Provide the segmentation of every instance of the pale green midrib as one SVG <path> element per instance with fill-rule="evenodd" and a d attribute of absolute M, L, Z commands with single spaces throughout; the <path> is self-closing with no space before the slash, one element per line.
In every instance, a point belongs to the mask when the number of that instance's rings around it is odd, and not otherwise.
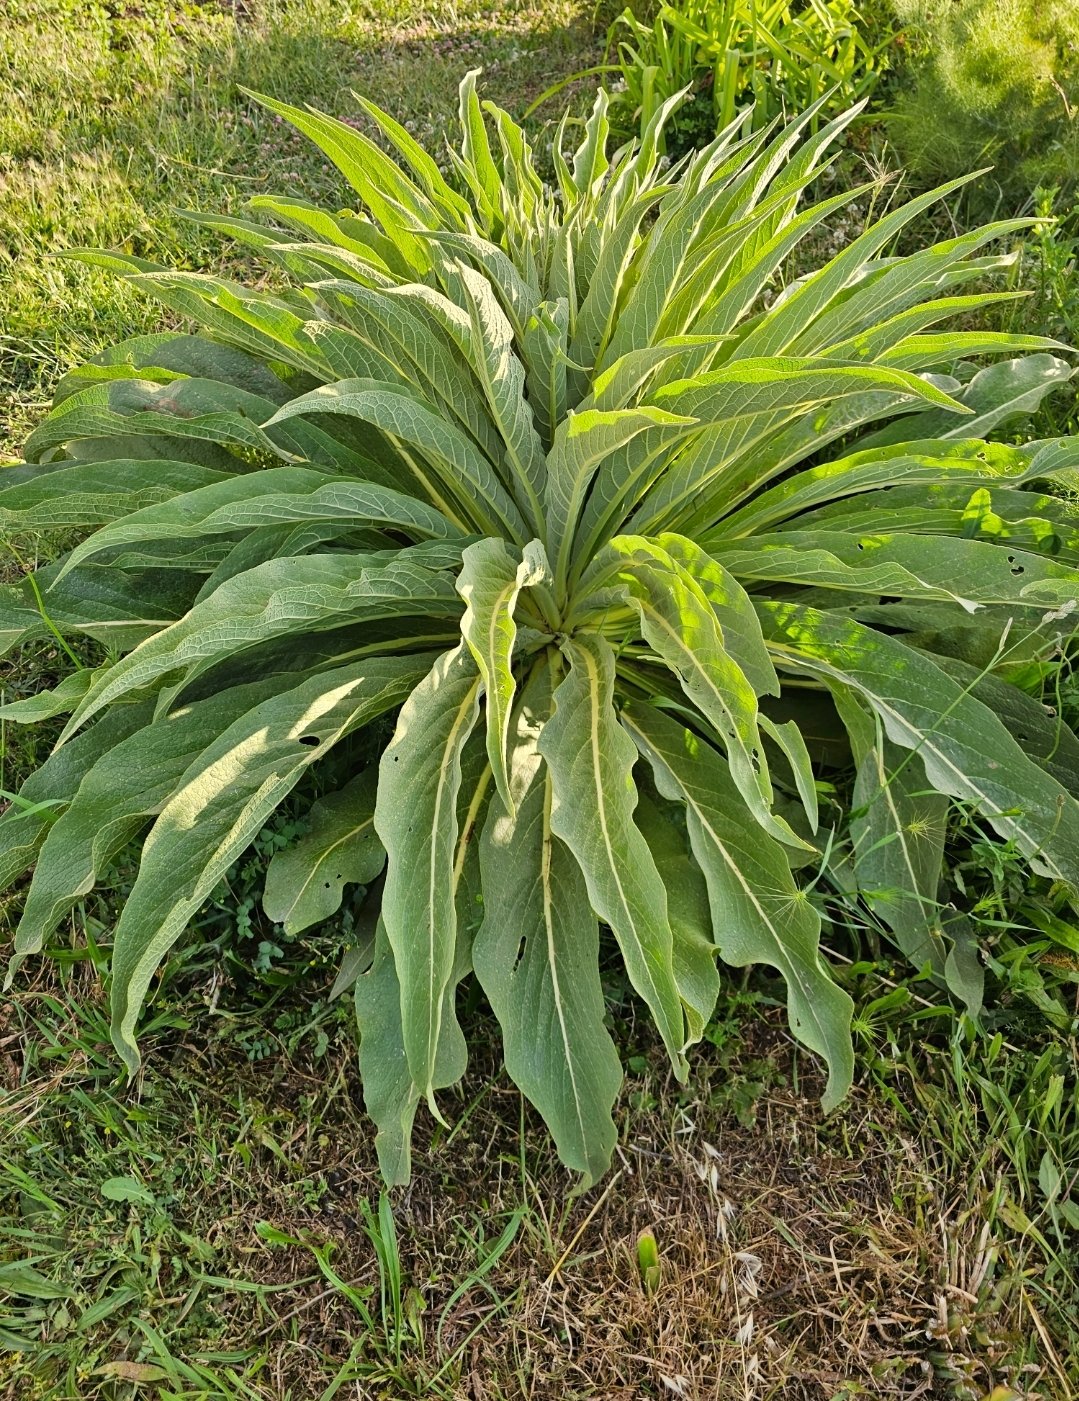
<path fill-rule="evenodd" d="M 429 863 L 427 917 L 428 954 L 427 961 L 428 1006 L 427 1079 L 424 1094 L 432 1102 L 434 1094 L 433 1078 L 436 1050 L 441 1029 L 442 989 L 435 986 L 435 925 L 434 914 L 439 871 L 439 864 L 433 853 Z M 444 755 L 453 752 L 459 734 L 465 726 L 480 683 L 478 678 L 470 687 L 459 707 L 443 750 Z M 443 763 L 439 770 L 431 831 L 437 832 L 453 766 Z M 455 869 L 451 867 L 451 898 L 449 915 L 455 934 L 456 920 L 453 897 L 456 884 Z"/>
<path fill-rule="evenodd" d="M 506 634 L 508 639 L 507 670 L 509 681 L 508 695 L 504 696 L 498 678 L 493 673 L 486 678 L 488 726 L 490 732 L 492 718 L 497 722 L 496 737 L 501 784 L 496 784 L 500 789 L 504 788 L 512 816 L 513 806 L 506 774 L 506 750 L 511 707 L 515 688 L 512 670 L 512 654 L 517 632 L 513 614 L 514 605 L 521 586 L 516 577 L 499 590 L 490 613 L 487 642 L 490 658 L 495 659 L 501 609 L 505 611 Z"/>
<path fill-rule="evenodd" d="M 535 529 L 544 518 L 543 508 L 528 470 L 505 427 L 507 420 L 500 407 L 493 380 L 485 355 L 479 353 L 473 362 L 485 391 L 487 400 L 507 458 L 525 492 L 529 509 L 521 514 L 531 515 L 530 525 Z M 466 285 L 466 294 L 471 305 L 474 300 Z M 513 354 L 512 346 L 506 350 L 507 357 Z M 520 509 L 520 502 L 515 500 L 515 505 Z M 509 490 L 510 497 L 514 497 L 514 492 Z M 526 370 L 522 363 L 522 374 Z M 522 400 L 526 406 L 528 401 Z"/>
<path fill-rule="evenodd" d="M 285 923 L 292 914 L 306 892 L 313 882 L 318 871 L 340 846 L 355 837 L 367 827 L 373 826 L 374 818 L 373 814 L 326 846 L 316 863 L 312 867 L 306 879 L 301 885 L 295 897 L 290 904 L 287 912 L 281 922 Z"/>
<path fill-rule="evenodd" d="M 781 424 L 762 428 L 754 437 L 739 446 L 735 461 L 758 447 L 761 441 L 789 424 L 818 410 L 821 406 L 835 404 L 837 396 L 831 395 L 805 401 L 783 409 L 760 409 L 727 416 L 718 424 L 702 424 L 702 431 L 726 429 L 730 424 L 751 420 L 764 414 L 785 412 L 787 416 Z M 646 511 L 639 527 L 641 533 L 654 533 L 665 524 L 671 526 L 678 521 L 682 508 L 706 490 L 729 468 L 729 461 L 724 460 L 717 463 L 703 476 L 691 483 L 687 483 L 681 492 L 662 504 L 661 514 L 650 517 Z M 839 398 L 853 397 L 857 392 L 872 393 L 872 385 L 864 389 L 855 389 Z M 889 386 L 882 383 L 879 387 L 880 392 L 887 392 Z M 906 397 L 917 398 L 916 392 L 911 388 Z M 896 385 L 891 391 L 902 395 L 903 390 Z M 819 373 L 815 370 L 795 373 Z"/>
<path fill-rule="evenodd" d="M 586 659 L 589 681 L 590 704 L 594 704 L 593 721 L 590 725 L 590 746 L 595 790 L 597 795 L 597 808 L 603 840 L 609 867 L 613 876 L 623 911 L 634 937 L 640 942 L 637 925 L 629 909 L 610 837 L 606 806 L 603 795 L 602 769 L 599 751 L 599 712 L 600 680 L 594 659 L 586 649 L 580 647 L 577 652 Z M 658 1007 L 662 1009 L 663 1003 L 642 945 L 642 962 Z M 663 1012 L 665 1022 L 668 1015 Z"/>
<path fill-rule="evenodd" d="M 545 765 L 544 785 L 541 874 L 544 925 L 546 937 L 552 989 L 571 1087 L 581 1148 L 587 1163 L 587 1130 L 571 1047 L 571 1039 L 565 1021 L 557 962 L 557 952 L 554 934 L 551 877 L 551 864 L 553 836 L 550 826 L 550 816 L 552 801 L 552 787 L 549 769 Z"/>

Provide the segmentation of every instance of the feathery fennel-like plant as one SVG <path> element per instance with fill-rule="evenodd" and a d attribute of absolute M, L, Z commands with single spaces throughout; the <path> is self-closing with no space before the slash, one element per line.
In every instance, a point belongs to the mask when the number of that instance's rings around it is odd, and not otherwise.
<path fill-rule="evenodd" d="M 970 802 L 1045 875 L 1079 883 L 1079 741 L 993 668 L 1017 637 L 1052 638 L 1073 620 L 1079 581 L 1079 517 L 1060 490 L 1076 480 L 1079 444 L 1066 440 L 1011 446 L 984 437 L 1071 375 L 1055 341 L 938 326 L 995 300 L 984 280 L 1007 260 L 984 250 L 1024 224 L 998 222 L 901 258 L 889 253 L 903 225 L 957 183 L 886 214 L 816 272 L 782 285 L 784 259 L 864 188 L 798 207 L 850 113 L 812 134 L 814 114 L 746 136 L 736 127 L 668 171 L 657 154 L 669 102 L 634 143 L 609 156 L 603 93 L 568 157 L 565 118 L 554 135 L 554 188 L 540 178 L 524 133 L 503 110 L 479 102 L 472 74 L 461 85 L 462 142 L 449 178 L 391 117 L 362 102 L 383 144 L 337 120 L 267 101 L 332 158 L 358 195 L 358 210 L 333 213 L 293 199 L 252 200 L 265 222 L 202 215 L 290 276 L 287 290 L 259 290 L 106 252 L 82 256 L 120 272 L 200 329 L 136 338 L 63 377 L 53 407 L 1 483 L 0 516 L 8 529 L 62 525 L 93 533 L 0 600 L 3 643 L 84 634 L 106 646 L 107 661 L 71 672 L 54 690 L 2 708 L 10 722 L 70 714 L 58 744 L 0 822 L 0 884 L 35 866 L 17 933 L 15 963 L 40 949 L 62 918 L 145 828 L 138 875 L 113 933 L 113 1041 L 134 1072 L 138 1017 L 161 961 L 230 866 L 314 765 L 348 780 L 313 805 L 308 834 L 269 863 L 265 908 L 291 932 L 332 916 L 349 881 L 382 902 L 371 949 L 352 958 L 363 1086 L 387 1180 L 407 1180 L 415 1108 L 461 1077 L 467 1056 L 454 991 L 474 973 L 501 1027 L 508 1073 L 546 1119 L 564 1162 L 590 1182 L 609 1165 L 621 1067 L 605 1018 L 599 967 L 601 926 L 608 927 L 679 1077 L 717 998 L 718 964 L 767 963 L 786 979 L 792 1032 L 827 1064 L 826 1106 L 837 1104 L 851 1082 L 850 1002 L 819 955 L 819 915 L 791 871 L 822 858 L 811 744 L 823 714 L 845 733 L 858 766 L 852 867 L 868 899 L 914 963 L 976 1004 L 978 968 L 935 904 L 942 848 L 932 831 L 948 794 Z M 356 763 L 352 737 L 397 717 L 378 766 Z"/>

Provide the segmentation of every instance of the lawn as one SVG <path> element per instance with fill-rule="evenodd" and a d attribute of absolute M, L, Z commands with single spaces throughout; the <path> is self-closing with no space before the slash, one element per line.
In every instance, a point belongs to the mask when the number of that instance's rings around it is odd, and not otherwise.
<path fill-rule="evenodd" d="M 358 1080 L 351 1000 L 330 995 L 348 921 L 287 940 L 258 909 L 266 860 L 294 834 L 286 808 L 235 867 L 166 964 L 144 1018 L 142 1071 L 128 1087 L 112 1048 L 102 981 L 111 927 L 134 873 L 121 862 L 109 889 L 84 899 L 45 958 L 24 967 L 0 1008 L 0 1396 L 38 1401 L 298 1401 L 422 1397 L 475 1401 L 629 1401 L 649 1397 L 816 1401 L 877 1397 L 1062 1401 L 1079 1394 L 1075 1179 L 1079 1153 L 1076 970 L 1038 921 L 1069 918 L 1052 891 L 1031 902 L 1016 856 L 957 806 L 952 819 L 954 864 L 987 951 L 997 1000 L 976 1026 L 937 989 L 899 968 L 878 930 L 842 901 L 817 891 L 828 951 L 856 1005 L 857 1085 L 838 1112 L 820 1114 L 821 1070 L 788 1033 L 781 986 L 759 971 L 731 971 L 686 1086 L 677 1085 L 614 960 L 602 970 L 613 1029 L 628 1066 L 612 1174 L 577 1196 L 537 1117 L 505 1075 L 490 1009 L 473 993 L 460 1009 L 473 1054 L 466 1079 L 442 1100 L 450 1127 L 419 1111 L 412 1186 L 384 1195 Z M 249 196 L 270 191 L 347 207 L 347 191 L 316 150 L 244 95 L 243 88 L 350 117 L 352 89 L 374 98 L 435 151 L 455 112 L 461 73 L 481 66 L 485 91 L 519 117 L 548 85 L 600 56 L 589 0 L 338 5 L 315 0 L 227 5 L 0 0 L 0 418 L 0 462 L 14 462 L 61 374 L 103 346 L 162 325 L 161 312 L 114 277 L 53 256 L 72 246 L 105 246 L 191 268 L 248 269 L 232 246 L 180 209 L 240 210 Z M 3 665 L 5 695 L 27 695 L 62 675 L 64 657 L 38 643 Z M 0 739 L 0 789 L 11 791 L 41 757 L 41 744 L 7 728 Z M 36 535 L 7 539 L 6 578 L 61 543 Z M 641 1233 L 655 1237 L 659 1273 L 642 1271 Z M 1060 671 L 1061 704 L 1078 709 L 1074 677 Z M 530 120 L 541 146 L 545 107 Z M 0 909 L 10 926 L 18 891 Z"/>

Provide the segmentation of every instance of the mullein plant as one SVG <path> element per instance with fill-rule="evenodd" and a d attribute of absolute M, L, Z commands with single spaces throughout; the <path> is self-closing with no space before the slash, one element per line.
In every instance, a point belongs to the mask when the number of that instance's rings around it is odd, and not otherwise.
<path fill-rule="evenodd" d="M 0 820 L 0 882 L 34 868 L 17 933 L 12 975 L 133 843 L 142 843 L 137 875 L 112 934 L 113 1041 L 133 1074 L 138 1020 L 162 960 L 230 868 L 286 799 L 312 798 L 307 835 L 269 862 L 266 908 L 291 933 L 333 916 L 349 881 L 370 888 L 372 942 L 351 956 L 363 1087 L 387 1181 L 407 1181 L 415 1110 L 464 1074 L 467 1045 L 454 1008 L 457 986 L 474 976 L 501 1026 L 507 1072 L 546 1120 L 564 1163 L 589 1184 L 609 1166 L 622 1066 L 606 1017 L 599 953 L 608 933 L 680 1079 L 713 1009 L 723 965 L 767 964 L 785 978 L 792 1033 L 826 1065 L 825 1108 L 839 1103 L 852 1081 L 851 1004 L 819 953 L 820 916 L 795 871 L 819 868 L 830 841 L 818 820 L 817 736 L 838 735 L 857 766 L 848 868 L 899 946 L 927 974 L 977 1005 L 980 965 L 938 906 L 941 813 L 950 796 L 974 805 L 1041 875 L 1079 884 L 1079 740 L 1007 677 L 1017 648 L 1051 647 L 1073 627 L 1079 586 L 1079 513 L 1066 492 L 1077 480 L 1079 441 L 990 442 L 989 433 L 1072 375 L 1061 346 L 1041 337 L 938 328 L 999 299 L 984 286 L 1008 259 L 989 250 L 1025 225 L 1002 221 L 898 258 L 892 252 L 901 229 L 961 180 L 885 214 L 815 272 L 785 281 L 785 259 L 830 217 L 870 194 L 868 185 L 799 207 L 854 111 L 815 130 L 817 111 L 748 135 L 736 124 L 679 165 L 663 169 L 659 139 L 677 98 L 612 156 L 602 92 L 571 155 L 566 117 L 555 130 L 546 184 L 521 127 L 477 94 L 473 74 L 461 85 L 461 142 L 447 173 L 388 115 L 360 100 L 378 140 L 332 118 L 259 98 L 316 143 L 356 191 L 355 208 L 336 213 L 293 199 L 255 198 L 256 219 L 198 216 L 264 258 L 278 276 L 271 290 L 159 267 L 119 252 L 80 255 L 124 275 L 195 329 L 134 338 L 68 374 L 0 494 L 8 530 L 63 526 L 85 534 L 74 550 L 2 593 L 0 631 L 7 649 L 58 637 L 74 659 L 100 649 L 48 691 L 2 707 L 7 722 L 68 717 L 56 746 Z"/>

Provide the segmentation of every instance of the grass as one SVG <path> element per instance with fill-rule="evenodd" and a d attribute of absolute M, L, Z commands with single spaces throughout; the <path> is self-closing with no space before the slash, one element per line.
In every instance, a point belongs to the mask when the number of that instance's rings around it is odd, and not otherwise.
<path fill-rule="evenodd" d="M 157 1006 L 145 1073 L 134 1094 L 117 1087 L 91 960 L 45 974 L 14 1003 L 0 1042 L 9 1094 L 0 1151 L 8 1176 L 0 1239 L 14 1266 L 0 1267 L 0 1339 L 8 1349 L 5 1396 L 123 1398 L 139 1395 L 229 1398 L 776 1396 L 794 1398 L 918 1395 L 975 1398 L 1006 1384 L 1028 1397 L 1067 1397 L 1077 1382 L 1063 1258 L 1037 1180 L 1041 1139 L 1077 1147 L 1075 1118 L 1061 1137 L 1045 1133 L 1048 1077 L 1000 1044 L 988 1065 L 984 1044 L 961 1031 L 938 1047 L 878 1056 L 842 1117 L 819 1120 L 814 1069 L 798 1059 L 776 1013 L 756 996 L 728 996 L 688 1089 L 672 1087 L 646 1045 L 625 1094 L 617 1171 L 585 1198 L 575 1199 L 530 1116 L 482 1050 L 461 1090 L 449 1134 L 425 1122 L 415 1185 L 381 1210 L 371 1135 L 355 1095 L 354 1055 L 342 1020 L 321 1057 L 313 1035 L 292 1043 L 279 1032 L 256 1060 L 245 1054 L 244 1026 L 256 1013 L 178 978 L 179 1001 Z M 637 1266 L 637 1238 L 646 1228 L 656 1236 L 659 1280 L 644 1284 Z M 1001 1098 L 1032 1121 L 1000 1131 Z"/>
<path fill-rule="evenodd" d="M 857 1001 L 861 1079 L 848 1105 L 825 1122 L 816 1108 L 816 1069 L 789 1040 L 776 988 L 759 977 L 733 979 L 684 1089 L 670 1082 L 620 983 L 607 987 L 619 1038 L 631 1053 L 615 1173 L 576 1198 L 531 1113 L 503 1075 L 483 1005 L 463 1008 L 477 1050 L 446 1130 L 422 1117 L 413 1187 L 383 1199 L 357 1081 L 349 1007 L 328 997 L 347 927 L 289 942 L 260 918 L 256 903 L 266 851 L 285 833 L 268 831 L 210 903 L 194 940 L 171 957 L 146 1018 L 144 1072 L 132 1088 L 120 1083 L 100 987 L 113 911 L 130 877 L 122 865 L 0 1011 L 0 1397 L 23 1401 L 300 1401 L 424 1396 L 465 1401 L 628 1401 L 654 1397 L 844 1401 L 854 1397 L 1069 1398 L 1079 1394 L 1077 978 L 1075 918 L 1060 893 L 1027 886 L 1017 861 L 957 810 L 952 848 L 996 996 L 980 1027 L 957 1018 L 936 992 L 892 969 L 886 944 L 832 893 L 817 890 L 834 954 Z M 160 324 L 159 314 L 114 280 L 51 256 L 73 245 L 104 244 L 189 267 L 222 265 L 220 242 L 173 211 L 178 207 L 233 208 L 262 190 L 346 199 L 322 161 L 239 92 L 242 86 L 349 116 L 351 87 L 371 95 L 436 147 L 465 67 L 483 65 L 487 90 L 519 114 L 550 83 L 595 57 L 589 6 L 571 0 L 254 3 L 177 5 L 158 0 L 0 0 L 0 389 L 9 460 L 63 371 L 101 346 Z M 1027 252 L 1042 315 L 1066 328 L 1074 310 L 1074 243 L 1045 223 Z M 41 647 L 7 666 L 6 693 L 27 693 L 64 670 L 54 648 Z M 0 741 L 5 789 L 35 763 L 33 748 Z M 1079 708 L 1072 672 L 1048 680 L 1064 708 Z M 56 542 L 10 541 L 24 558 Z"/>

